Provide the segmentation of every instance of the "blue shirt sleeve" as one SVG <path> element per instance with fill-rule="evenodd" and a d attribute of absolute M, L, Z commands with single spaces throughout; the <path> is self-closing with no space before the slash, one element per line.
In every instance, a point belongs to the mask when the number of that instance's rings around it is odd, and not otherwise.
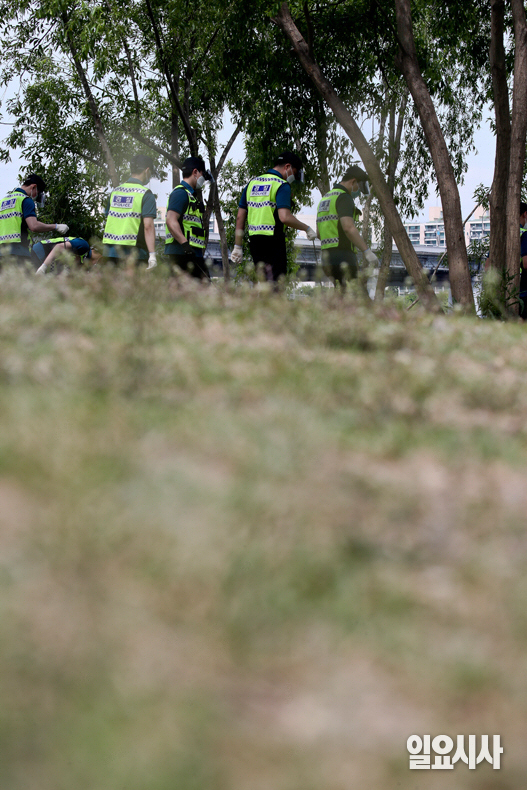
<path fill-rule="evenodd" d="M 141 213 L 143 217 L 147 217 L 156 218 L 157 214 L 156 200 L 153 193 L 149 190 L 143 197 Z"/>
<path fill-rule="evenodd" d="M 22 204 L 22 208 L 23 218 L 26 219 L 31 216 L 36 217 L 36 210 L 34 201 L 29 197 L 28 197 L 23 200 Z"/>
<path fill-rule="evenodd" d="M 168 206 L 168 210 L 176 212 L 181 216 L 185 213 L 189 203 L 189 194 L 186 189 L 176 188 L 172 192 L 169 198 Z"/>
<path fill-rule="evenodd" d="M 248 184 L 242 191 L 239 203 L 239 208 L 245 209 L 246 210 L 248 209 L 247 202 L 247 192 Z"/>
<path fill-rule="evenodd" d="M 284 208 L 291 209 L 291 185 L 286 182 L 280 186 L 276 194 L 276 201 L 277 209 Z"/>
<path fill-rule="evenodd" d="M 521 234 L 521 257 L 527 255 L 527 232 L 525 232 Z"/>

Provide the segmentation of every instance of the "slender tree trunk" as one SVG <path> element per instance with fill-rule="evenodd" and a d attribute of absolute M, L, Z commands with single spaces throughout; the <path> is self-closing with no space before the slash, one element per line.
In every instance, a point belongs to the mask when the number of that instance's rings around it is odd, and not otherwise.
<path fill-rule="evenodd" d="M 224 222 L 221 212 L 218 190 L 216 190 L 214 196 L 214 213 L 218 227 L 218 231 L 220 238 L 220 244 L 224 277 L 224 281 L 227 282 L 230 280 L 230 272 L 229 253 Z"/>
<path fill-rule="evenodd" d="M 412 25 L 410 0 L 395 0 L 398 39 L 400 48 L 398 58 L 399 66 L 414 100 L 432 158 L 441 196 L 445 229 L 445 237 L 448 250 L 450 283 L 453 299 L 467 308 L 475 309 L 464 232 L 459 193 L 449 154 L 438 118 L 431 98 L 418 64 Z"/>
<path fill-rule="evenodd" d="M 194 132 L 191 126 L 188 114 L 184 110 L 179 99 L 178 91 L 179 85 L 172 75 L 161 36 L 161 32 L 152 7 L 150 0 L 145 0 L 148 17 L 149 17 L 156 42 L 156 46 L 160 61 L 162 70 L 168 85 L 170 98 L 172 105 L 176 110 L 181 118 L 191 151 L 191 155 L 196 155 L 197 151 L 197 145 Z"/>
<path fill-rule="evenodd" d="M 504 44 L 505 14 L 505 0 L 491 0 L 491 37 L 489 55 L 492 82 L 496 128 L 496 150 L 494 174 L 490 197 L 490 216 L 491 220 L 489 261 L 491 265 L 502 270 L 506 267 L 506 249 L 508 208 L 507 204 L 510 156 L 511 125 Z M 514 209 L 510 212 L 516 218 Z"/>
<path fill-rule="evenodd" d="M 97 136 L 107 165 L 110 178 L 113 187 L 119 186 L 119 177 L 111 151 L 107 141 L 106 136 L 100 115 L 97 103 L 92 93 L 83 67 L 69 29 L 68 26 L 68 16 L 65 11 L 62 15 L 66 38 L 74 64 L 88 102 L 94 123 Z"/>
<path fill-rule="evenodd" d="M 510 157 L 507 203 L 508 214 L 506 256 L 509 275 L 514 278 L 513 284 L 519 291 L 520 279 L 520 238 L 518 217 L 525 158 L 525 145 L 527 130 L 527 26 L 524 6 L 522 0 L 511 0 L 511 4 L 514 24 L 515 52 Z M 514 312 L 518 312 L 520 306 L 516 303 L 512 306 Z"/>
<path fill-rule="evenodd" d="M 171 153 L 175 158 L 179 159 L 179 140 L 178 117 L 174 109 L 171 114 L 171 132 L 170 141 Z M 172 187 L 173 189 L 180 184 L 180 179 L 179 168 L 174 167 L 172 171 Z"/>
<path fill-rule="evenodd" d="M 316 112 L 317 116 L 316 129 L 316 145 L 318 158 L 317 179 L 317 185 L 322 195 L 325 195 L 331 188 L 328 169 L 327 154 L 327 143 L 328 121 L 327 115 L 324 110 L 324 103 L 317 99 L 316 104 L 317 109 Z"/>
<path fill-rule="evenodd" d="M 394 100 L 390 108 L 388 144 L 388 186 L 393 197 L 395 190 L 395 179 L 400 153 L 402 133 L 408 98 L 408 91 L 405 91 L 398 110 L 398 116 L 396 116 L 396 105 Z M 376 286 L 375 301 L 380 301 L 384 299 L 385 291 L 389 281 L 392 252 L 392 237 L 389 226 L 385 218 L 384 225 L 384 248 Z"/>
<path fill-rule="evenodd" d="M 309 55 L 308 46 L 293 21 L 287 3 L 282 3 L 279 13 L 273 19 L 276 25 L 289 37 L 303 67 L 334 114 L 337 120 L 349 136 L 361 158 L 380 203 L 383 212 L 387 218 L 394 238 L 409 274 L 413 278 L 418 295 L 428 309 L 438 310 L 439 306 L 433 290 L 423 270 L 404 227 L 386 183 L 379 164 L 371 148 L 359 127 L 328 80 L 324 77 L 316 61 Z"/>

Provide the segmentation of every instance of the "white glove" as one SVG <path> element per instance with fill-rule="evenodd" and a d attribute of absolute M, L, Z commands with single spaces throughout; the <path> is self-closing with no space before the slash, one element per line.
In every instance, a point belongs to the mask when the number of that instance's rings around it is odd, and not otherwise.
<path fill-rule="evenodd" d="M 239 245 L 235 245 L 233 251 L 231 255 L 231 259 L 233 263 L 238 264 L 242 262 L 243 258 L 243 247 Z"/>
<path fill-rule="evenodd" d="M 66 236 L 67 232 L 68 232 L 69 226 L 65 224 L 56 224 L 56 229 L 60 235 Z"/>
<path fill-rule="evenodd" d="M 157 265 L 157 260 L 156 253 L 154 252 L 149 253 L 149 254 L 147 270 L 154 269 Z"/>
<path fill-rule="evenodd" d="M 363 252 L 364 257 L 368 263 L 374 266 L 379 266 L 379 261 L 377 257 L 372 251 L 369 247 Z"/>
<path fill-rule="evenodd" d="M 308 240 L 313 241 L 317 238 L 317 233 L 310 227 L 308 227 L 306 231 L 306 235 L 308 239 Z"/>
<path fill-rule="evenodd" d="M 47 268 L 47 264 L 44 263 L 36 270 L 36 274 L 43 274 L 45 273 Z"/>

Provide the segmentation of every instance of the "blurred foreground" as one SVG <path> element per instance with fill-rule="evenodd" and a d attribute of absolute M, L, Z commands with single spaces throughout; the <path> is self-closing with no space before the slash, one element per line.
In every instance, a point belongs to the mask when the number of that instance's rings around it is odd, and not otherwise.
<path fill-rule="evenodd" d="M 0 785 L 7 790 L 387 790 L 398 788 L 505 790 L 524 787 L 527 719 L 527 333 L 524 325 L 402 312 L 390 304 L 375 313 L 333 294 L 293 300 L 251 291 L 232 295 L 151 274 L 128 272 L 39 279 L 8 271 L 0 279 L 0 528 L 1 640 Z M 453 771 L 410 772 L 405 740 L 413 734 L 500 734 L 505 751 L 499 772 L 484 762 L 474 771 L 459 762 Z"/>

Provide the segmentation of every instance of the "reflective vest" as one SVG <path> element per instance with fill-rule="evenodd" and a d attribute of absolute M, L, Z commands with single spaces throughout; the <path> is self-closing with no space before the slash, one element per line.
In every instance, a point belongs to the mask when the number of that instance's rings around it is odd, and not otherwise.
<path fill-rule="evenodd" d="M 184 189 L 188 196 L 189 202 L 184 214 L 178 218 L 182 231 L 190 245 L 195 248 L 204 250 L 206 246 L 205 237 L 205 233 L 203 227 L 203 214 L 201 208 L 201 202 L 194 195 L 189 192 L 183 184 L 179 184 L 174 189 Z M 178 243 L 172 236 L 166 223 L 165 228 L 166 235 L 165 244 Z M 168 202 L 167 204 L 167 213 L 168 211 Z"/>
<path fill-rule="evenodd" d="M 22 204 L 24 200 L 28 197 L 26 193 L 11 191 L 0 201 L 0 244 L 22 243 L 22 223 L 23 219 Z"/>
<path fill-rule="evenodd" d="M 248 184 L 246 193 L 248 217 L 248 227 L 249 235 L 274 235 L 276 224 L 276 195 L 280 187 L 287 181 L 279 176 L 267 173 L 252 180 Z"/>
<path fill-rule="evenodd" d="M 54 238 L 48 239 L 44 239 L 39 243 L 46 244 L 57 244 L 66 241 L 73 241 L 76 237 L 61 236 L 61 237 Z"/>
<path fill-rule="evenodd" d="M 334 188 L 324 195 L 317 207 L 317 227 L 321 242 L 321 248 L 326 249 L 337 248 L 339 245 L 339 232 L 338 228 L 339 220 L 336 205 L 338 198 L 343 194 L 349 194 L 344 188 L 339 186 Z M 354 222 L 359 217 L 360 213 L 355 207 L 353 216 Z M 349 241 L 350 247 L 352 252 L 356 252 L 354 245 Z"/>
<path fill-rule="evenodd" d="M 135 183 L 125 182 L 110 193 L 110 206 L 105 227 L 103 239 L 104 244 L 113 245 L 136 246 L 142 219 L 142 203 L 144 195 L 149 191 L 148 187 Z"/>

